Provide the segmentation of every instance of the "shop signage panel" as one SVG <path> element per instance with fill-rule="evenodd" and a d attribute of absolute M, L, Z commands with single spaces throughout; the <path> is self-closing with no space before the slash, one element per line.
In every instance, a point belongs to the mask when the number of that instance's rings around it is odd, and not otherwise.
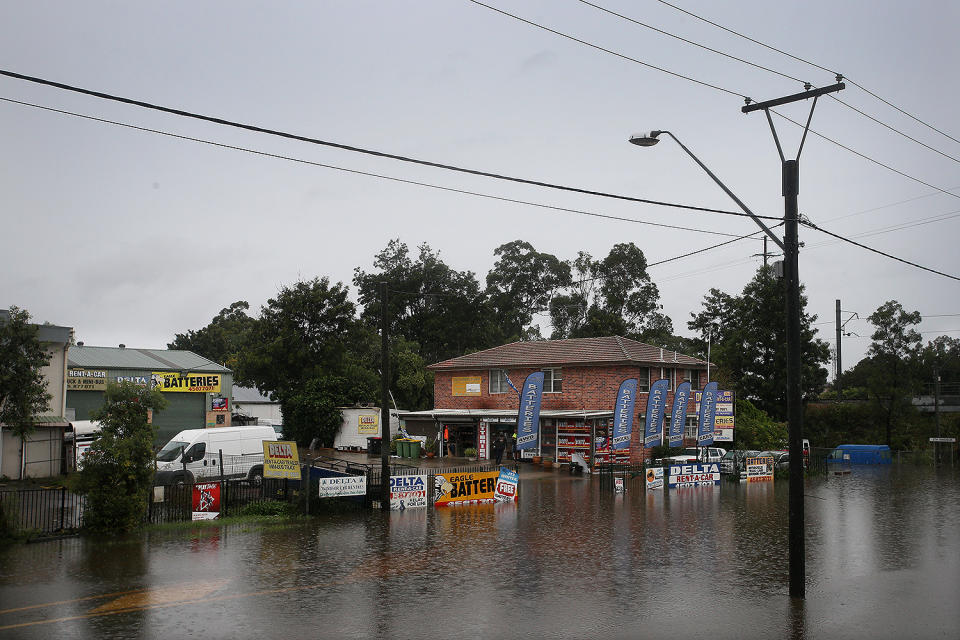
<path fill-rule="evenodd" d="M 670 488 L 706 486 L 720 485 L 720 472 L 718 463 L 708 463 L 706 464 L 672 465 L 669 468 L 668 484 Z"/>
<path fill-rule="evenodd" d="M 727 402 L 717 402 L 716 407 L 716 416 L 733 416 L 734 414 L 733 403 Z"/>
<path fill-rule="evenodd" d="M 505 467 L 500 467 L 495 490 L 495 502 L 515 502 L 518 498 L 518 493 L 519 477 L 518 473 Z"/>
<path fill-rule="evenodd" d="M 290 441 L 263 441 L 264 460 L 263 473 L 263 478 L 278 478 L 301 479 L 301 471 L 296 442 Z"/>
<path fill-rule="evenodd" d="M 734 394 L 732 390 L 716 390 L 716 403 L 728 403 L 732 404 L 734 401 Z M 703 391 L 697 391 L 695 394 L 695 401 L 698 406 L 702 399 Z"/>
<path fill-rule="evenodd" d="M 463 377 L 452 377 L 452 394 L 454 397 L 473 396 L 481 396 L 482 382 L 481 376 L 467 376 Z"/>
<path fill-rule="evenodd" d="M 390 476 L 390 510 L 404 510 L 414 508 L 427 508 L 427 475 L 422 475 Z"/>
<path fill-rule="evenodd" d="M 229 399 L 221 397 L 215 397 L 211 399 L 211 410 L 215 412 L 229 412 Z"/>
<path fill-rule="evenodd" d="M 213 482 L 211 483 L 201 483 L 193 485 L 192 502 L 192 520 L 202 520 L 217 519 L 220 513 L 221 495 L 221 486 L 219 482 Z"/>
<path fill-rule="evenodd" d="M 486 502 L 493 502 L 496 498 L 497 481 L 500 475 L 499 471 L 491 472 L 453 473 L 435 475 L 434 504 L 438 506 L 456 504 Z"/>
<path fill-rule="evenodd" d="M 221 393 L 221 375 L 214 373 L 190 373 L 182 376 L 179 372 L 152 372 L 151 377 L 152 387 L 164 392 L 217 393 Z"/>
<path fill-rule="evenodd" d="M 366 481 L 366 476 L 353 476 L 344 474 L 342 475 L 318 478 L 318 496 L 322 498 L 329 497 L 362 496 L 366 495 L 367 490 Z"/>
<path fill-rule="evenodd" d="M 733 442 L 734 436 L 734 428 L 717 428 L 714 432 L 714 442 Z"/>
<path fill-rule="evenodd" d="M 488 459 L 489 424 L 485 421 L 480 421 L 478 425 L 478 458 L 481 460 Z"/>
<path fill-rule="evenodd" d="M 358 434 L 379 434 L 379 414 L 362 414 L 358 416 Z"/>
<path fill-rule="evenodd" d="M 770 457 L 758 457 L 756 458 L 747 458 L 746 465 L 747 482 L 769 482 L 773 481 L 774 458 Z"/>
<path fill-rule="evenodd" d="M 646 474 L 646 489 L 662 489 L 664 486 L 664 469 L 661 467 L 652 467 L 647 469 Z"/>
<path fill-rule="evenodd" d="M 70 368 L 67 373 L 67 391 L 105 391 L 107 383 L 107 370 L 95 370 Z"/>

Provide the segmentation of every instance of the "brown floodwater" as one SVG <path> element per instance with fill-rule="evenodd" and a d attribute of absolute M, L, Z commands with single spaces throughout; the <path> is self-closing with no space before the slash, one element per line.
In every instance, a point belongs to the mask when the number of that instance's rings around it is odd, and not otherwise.
<path fill-rule="evenodd" d="M 852 475 L 810 479 L 806 486 L 807 599 L 799 602 L 788 598 L 787 482 L 645 491 L 641 478 L 627 481 L 627 493 L 616 495 L 595 478 L 523 471 L 518 504 L 476 505 L 386 513 L 371 511 L 344 513 L 281 526 L 236 525 L 190 531 L 152 532 L 117 541 L 77 538 L 16 546 L 0 551 L 0 638 L 577 638 L 960 638 L 960 471 L 895 465 L 884 468 L 855 467 Z"/>

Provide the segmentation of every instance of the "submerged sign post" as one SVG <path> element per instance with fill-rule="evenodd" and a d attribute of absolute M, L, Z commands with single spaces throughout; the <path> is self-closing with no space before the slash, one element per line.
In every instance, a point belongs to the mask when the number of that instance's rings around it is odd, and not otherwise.
<path fill-rule="evenodd" d="M 404 510 L 412 508 L 427 508 L 427 475 L 403 475 L 390 477 L 390 510 Z"/>
<path fill-rule="evenodd" d="M 719 464 L 715 463 L 708 463 L 706 464 L 675 465 L 669 466 L 669 476 L 668 483 L 670 488 L 712 486 L 720 484 L 720 477 Z"/>

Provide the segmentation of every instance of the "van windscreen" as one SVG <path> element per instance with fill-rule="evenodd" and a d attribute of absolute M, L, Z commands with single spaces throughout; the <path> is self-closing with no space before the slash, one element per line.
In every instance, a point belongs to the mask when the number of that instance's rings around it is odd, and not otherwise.
<path fill-rule="evenodd" d="M 163 462 L 169 462 L 174 460 L 179 456 L 182 449 L 188 446 L 189 442 L 171 440 L 157 453 L 157 460 Z"/>

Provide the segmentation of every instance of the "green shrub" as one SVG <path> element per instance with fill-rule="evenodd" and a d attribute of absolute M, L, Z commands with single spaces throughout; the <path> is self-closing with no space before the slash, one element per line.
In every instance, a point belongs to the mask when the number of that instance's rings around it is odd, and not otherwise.
<path fill-rule="evenodd" d="M 259 501 L 250 503 L 240 509 L 240 516 L 257 516 L 280 517 L 286 517 L 298 515 L 298 509 L 293 505 L 285 502 L 273 501 Z"/>

